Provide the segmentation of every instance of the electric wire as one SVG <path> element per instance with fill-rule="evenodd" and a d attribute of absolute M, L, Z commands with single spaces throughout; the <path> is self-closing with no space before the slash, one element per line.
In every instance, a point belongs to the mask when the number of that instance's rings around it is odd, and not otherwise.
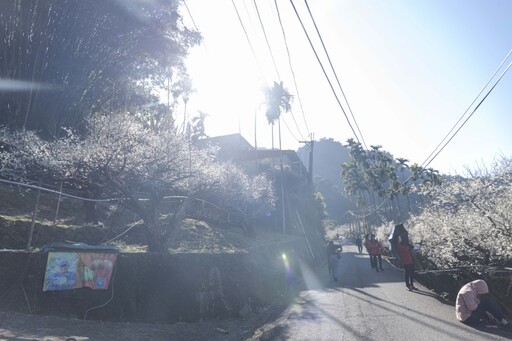
<path fill-rule="evenodd" d="M 234 2 L 234 0 L 231 0 L 232 4 L 234 8 L 238 18 L 241 26 L 243 30 L 247 41 L 250 47 L 251 51 L 259 70 L 261 75 L 265 82 L 266 84 L 266 78 L 262 68 L 259 62 L 251 42 L 245 27 L 241 18 L 238 10 Z"/>
<path fill-rule="evenodd" d="M 473 105 L 478 99 L 491 82 L 495 77 L 506 61 L 512 53 L 512 49 L 511 49 L 498 67 L 490 78 L 471 103 L 461 116 L 441 141 L 421 165 L 422 168 L 427 166 L 425 164 L 429 165 L 431 161 L 428 161 L 440 147 L 456 127 L 468 112 Z"/>
<path fill-rule="evenodd" d="M 274 68 L 278 79 L 281 80 L 281 79 L 275 60 L 272 50 L 269 43 L 265 28 L 262 21 L 259 10 L 257 5 L 257 1 L 253 0 L 253 1 L 256 11 L 261 28 L 262 29 L 265 40 L 270 53 Z"/>
<path fill-rule="evenodd" d="M 25 183 L 18 182 L 4 179 L 0 179 L 0 183 L 3 183 L 16 186 L 23 187 L 35 190 L 39 190 L 50 193 L 55 194 L 61 195 L 67 197 L 84 201 L 93 202 L 112 202 L 121 201 L 125 199 L 123 197 L 119 198 L 94 199 L 70 194 L 65 192 L 49 189 L 48 187 L 44 187 L 36 185 L 32 185 Z M 182 196 L 166 196 L 162 199 L 185 199 L 188 197 Z M 149 201 L 149 198 L 139 198 L 138 201 Z"/>
<path fill-rule="evenodd" d="M 94 199 L 76 196 L 67 193 L 49 189 L 44 187 L 34 185 L 26 184 L 8 180 L 2 179 L 0 179 L 0 183 L 4 183 L 28 188 L 32 189 L 36 189 L 44 191 L 55 194 L 57 194 L 71 198 L 92 202 L 108 202 L 117 201 L 121 200 L 121 198 L 99 199 Z"/>
<path fill-rule="evenodd" d="M 467 122 L 471 118 L 481 105 L 487 98 L 494 89 L 512 66 L 512 62 L 510 62 L 506 68 L 485 95 L 478 103 L 476 107 L 472 110 L 471 114 L 470 114 L 442 147 L 431 159 L 423 168 L 427 167 L 444 149 L 451 141 Z M 387 197 L 384 201 L 371 211 L 363 215 L 363 217 L 369 216 L 374 213 L 382 207 L 391 197 Z M 400 187 L 404 186 L 407 182 L 415 176 L 419 170 L 415 170 L 405 181 L 401 182 Z M 506 60 L 512 52 L 512 49 L 507 56 L 498 69 L 499 70 L 503 65 Z M 392 194 L 397 194 L 400 189 L 392 191 Z M 349 211 L 354 217 L 356 215 Z M 496 71 L 492 78 L 496 75 Z M 489 81 L 486 85 L 486 88 L 489 83 Z M 472 102 L 473 104 L 476 100 Z M 357 217 L 360 217 L 359 214 Z"/>
<path fill-rule="evenodd" d="M 281 81 L 281 77 L 274 57 L 274 54 L 270 45 L 262 19 L 260 13 L 256 0 L 253 1 L 258 18 L 265 40 L 268 49 L 275 69 L 276 74 L 279 80 L 280 81 Z M 301 138 L 304 139 L 303 135 L 298 125 L 292 110 L 289 110 L 295 125 Z M 290 133 L 295 140 L 299 141 L 291 131 L 291 130 L 287 124 L 285 123 Z"/>
<path fill-rule="evenodd" d="M 288 62 L 292 76 L 296 93 L 301 111 L 303 119 L 306 129 L 308 135 L 310 135 L 310 131 L 306 120 L 305 113 L 297 84 L 294 70 L 291 59 L 291 55 L 289 49 L 288 43 L 285 31 L 283 26 L 279 9 L 277 0 L 274 0 L 274 2 L 279 22 L 283 36 L 284 41 L 288 58 Z M 299 131 L 301 130 L 297 127 Z M 302 138 L 302 133 L 301 136 Z"/>
<path fill-rule="evenodd" d="M 474 114 L 476 111 L 490 94 L 501 80 L 510 68 L 512 66 L 512 62 L 510 62 L 507 67 L 503 72 L 496 82 L 483 98 L 473 110 L 471 113 L 464 121 L 461 125 L 444 145 L 432 158 L 425 166 L 426 167 L 439 155 L 442 150 L 446 147 L 462 128 L 467 122 Z"/>
<path fill-rule="evenodd" d="M 101 243 L 103 245 L 108 244 L 116 240 L 122 236 L 127 233 L 133 228 L 136 226 L 140 225 L 143 221 L 141 220 L 137 220 L 139 221 L 134 222 L 125 230 L 121 233 L 110 239 Z"/>
<path fill-rule="evenodd" d="M 297 128 L 298 133 L 302 140 L 304 140 L 305 139 L 298 125 L 292 110 L 291 108 L 290 111 L 289 111 L 296 128 Z M 300 141 L 296 138 L 294 138 L 297 140 L 298 143 Z"/>
<path fill-rule="evenodd" d="M 96 199 L 89 198 L 72 195 L 61 191 L 56 191 L 45 187 L 27 184 L 8 180 L 4 179 L 0 179 L 0 183 L 4 183 L 21 187 L 25 187 L 31 189 L 35 189 L 47 192 L 54 194 L 57 194 L 75 199 L 92 202 L 106 202 L 121 201 L 125 198 Z M 115 237 L 101 244 L 105 244 L 111 242 L 125 234 L 140 223 L 139 220 L 128 227 L 128 229 L 123 232 Z M 194 201 L 198 201 L 206 203 L 228 213 L 233 212 L 229 210 L 203 199 L 193 198 Z M 165 196 L 161 199 L 175 199 L 184 200 L 189 199 L 189 197 L 183 196 Z M 149 201 L 149 199 L 145 198 L 140 198 L 136 201 Z"/>
<path fill-rule="evenodd" d="M 192 22 L 195 29 L 199 32 L 199 30 L 188 6 L 186 0 L 183 0 L 183 3 Z M 208 50 L 205 42 L 203 39 L 202 44 L 208 54 Z"/>
<path fill-rule="evenodd" d="M 242 1 L 245 11 L 246 14 L 250 24 L 253 29 L 254 29 L 254 24 L 252 20 L 251 19 L 251 15 L 248 8 L 245 0 L 242 0 Z"/>
<path fill-rule="evenodd" d="M 298 142 L 299 142 L 299 140 L 293 133 L 289 127 L 285 119 L 284 115 L 280 115 L 282 116 L 282 120 L 285 125 L 285 126 L 293 138 Z M 299 133 L 300 135 L 300 130 Z"/>
<path fill-rule="evenodd" d="M 87 314 L 91 311 L 105 306 L 113 300 L 114 296 L 114 282 L 117 266 L 118 265 L 114 265 L 114 267 L 110 284 L 111 288 L 112 288 L 111 293 L 111 297 L 104 303 L 100 305 L 92 307 L 85 311 L 83 320 L 84 319 L 85 321 L 87 318 Z"/>
<path fill-rule="evenodd" d="M 341 109 L 354 136 L 359 143 L 361 143 L 358 136 L 355 131 L 349 119 L 348 115 L 347 115 L 333 86 L 319 57 L 306 29 L 294 4 L 293 0 L 289 0 L 299 21 L 301 25 L 311 47 L 319 64 L 330 87 L 335 97 L 337 102 Z"/>
<path fill-rule="evenodd" d="M 332 71 L 335 77 L 337 83 L 340 89 L 344 99 L 346 103 L 350 114 L 360 135 L 364 145 L 366 149 L 368 149 L 363 135 L 360 129 L 356 119 L 353 113 L 347 98 L 340 83 L 339 79 L 333 65 L 329 54 L 325 45 L 322 37 L 318 28 L 315 20 L 308 4 L 307 0 L 304 0 L 306 6 L 309 14 L 313 23 L 318 36 L 322 45 L 324 51 L 326 55 Z"/>

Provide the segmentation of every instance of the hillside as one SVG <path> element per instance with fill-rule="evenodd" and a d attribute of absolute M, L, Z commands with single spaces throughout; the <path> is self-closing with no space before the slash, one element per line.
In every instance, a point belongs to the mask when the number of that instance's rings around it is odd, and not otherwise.
<path fill-rule="evenodd" d="M 350 203 L 346 198 L 343 188 L 343 183 L 340 175 L 341 167 L 343 163 L 351 160 L 347 149 L 339 142 L 329 139 L 322 139 L 314 143 L 313 162 L 313 174 L 316 190 L 321 192 L 326 202 L 326 208 L 329 218 L 336 221 L 341 224 L 347 223 L 345 212 L 350 208 Z M 310 150 L 308 146 L 303 146 L 297 152 L 305 165 L 309 165 L 309 152 Z"/>
<path fill-rule="evenodd" d="M 31 247 L 37 249 L 53 242 L 63 242 L 82 243 L 94 245 L 107 244 L 116 246 L 127 252 L 147 252 L 142 222 L 136 219 L 135 215 L 121 206 L 117 205 L 98 203 L 95 208 L 99 220 L 98 224 L 85 223 L 86 210 L 84 204 L 78 200 L 62 198 L 59 204 L 57 195 L 41 193 L 35 219 Z M 232 253 L 241 252 L 264 245 L 288 240 L 293 237 L 274 231 L 265 226 L 256 226 L 254 236 L 246 236 L 240 226 L 210 222 L 188 218 L 169 232 L 168 252 L 173 253 Z M 32 222 L 32 216 L 37 198 L 37 191 L 27 190 L 12 186 L 0 185 L 0 249 L 26 249 Z M 164 215 L 163 220 L 167 219 Z"/>

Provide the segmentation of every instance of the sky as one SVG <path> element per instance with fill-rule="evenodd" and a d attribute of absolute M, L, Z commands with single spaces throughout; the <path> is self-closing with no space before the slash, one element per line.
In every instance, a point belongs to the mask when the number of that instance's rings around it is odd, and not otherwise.
<path fill-rule="evenodd" d="M 331 138 L 344 144 L 351 137 L 368 146 L 379 145 L 395 157 L 423 165 L 469 107 L 465 120 L 512 60 L 511 55 L 482 95 L 478 95 L 512 48 L 512 2 L 507 0 L 414 0 L 293 0 L 298 17 L 290 1 L 278 0 L 279 17 L 274 0 L 187 0 L 181 11 L 186 26 L 199 29 L 203 37 L 203 45 L 192 48 L 186 62 L 195 89 L 187 104 L 186 113 L 190 118 L 200 111 L 208 114 L 205 123 L 206 135 L 213 136 L 240 133 L 254 146 L 272 148 L 272 128 L 266 120 L 263 89 L 280 80 L 293 97 L 292 111 L 281 115 L 281 141 L 283 149 L 297 150 L 305 140 Z M 512 71 L 509 71 L 462 128 L 428 166 L 447 174 L 466 174 L 467 169 L 488 168 L 495 158 L 512 157 Z M 334 69 L 333 73 L 307 8 L 308 4 Z M 274 144 L 278 146 L 278 127 L 274 126 Z M 314 48 L 310 44 L 298 18 L 302 20 Z"/>

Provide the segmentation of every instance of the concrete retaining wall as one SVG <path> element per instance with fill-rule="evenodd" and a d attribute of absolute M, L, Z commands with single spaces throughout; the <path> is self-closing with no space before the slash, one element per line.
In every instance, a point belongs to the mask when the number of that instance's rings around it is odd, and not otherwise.
<path fill-rule="evenodd" d="M 298 271 L 292 271 L 296 266 L 297 254 L 294 250 L 298 247 L 302 249 L 307 246 L 290 243 L 261 248 L 250 252 L 233 254 L 177 254 L 121 253 L 118 256 L 113 281 L 108 290 L 93 290 L 86 288 L 61 291 L 42 292 L 47 257 L 47 253 L 37 253 L 0 251 L 0 309 L 30 313 L 49 315 L 60 315 L 80 318 L 125 321 L 150 321 L 155 322 L 198 321 L 202 319 L 235 317 L 249 310 L 272 303 L 277 297 L 290 291 L 290 285 Z M 284 252 L 287 256 L 287 262 L 281 257 Z"/>

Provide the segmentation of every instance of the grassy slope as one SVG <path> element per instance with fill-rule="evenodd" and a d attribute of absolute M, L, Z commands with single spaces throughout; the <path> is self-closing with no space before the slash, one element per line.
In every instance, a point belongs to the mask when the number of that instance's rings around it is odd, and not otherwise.
<path fill-rule="evenodd" d="M 54 224 L 58 203 L 58 196 L 54 194 L 41 193 L 35 222 L 32 246 L 38 249 L 49 242 L 79 242 L 96 245 L 115 238 L 130 228 L 129 232 L 108 243 L 116 245 L 128 252 L 143 252 L 148 251 L 144 241 L 143 228 L 141 223 L 135 215 L 121 206 L 110 203 L 98 203 L 96 208 L 101 223 L 95 225 L 85 224 L 85 207 L 80 200 L 64 198 L 60 201 L 56 223 Z M 262 245 L 281 241 L 290 238 L 279 233 L 273 233 L 268 228 L 256 227 L 257 234 L 253 237 L 244 236 L 241 228 L 234 226 L 219 226 L 205 222 L 192 219 L 185 219 L 182 225 L 172 231 L 168 250 L 173 253 L 182 252 L 230 253 L 256 248 Z M 22 249 L 26 247 L 32 216 L 36 201 L 37 191 L 0 184 L 0 248 L 13 249 Z"/>

